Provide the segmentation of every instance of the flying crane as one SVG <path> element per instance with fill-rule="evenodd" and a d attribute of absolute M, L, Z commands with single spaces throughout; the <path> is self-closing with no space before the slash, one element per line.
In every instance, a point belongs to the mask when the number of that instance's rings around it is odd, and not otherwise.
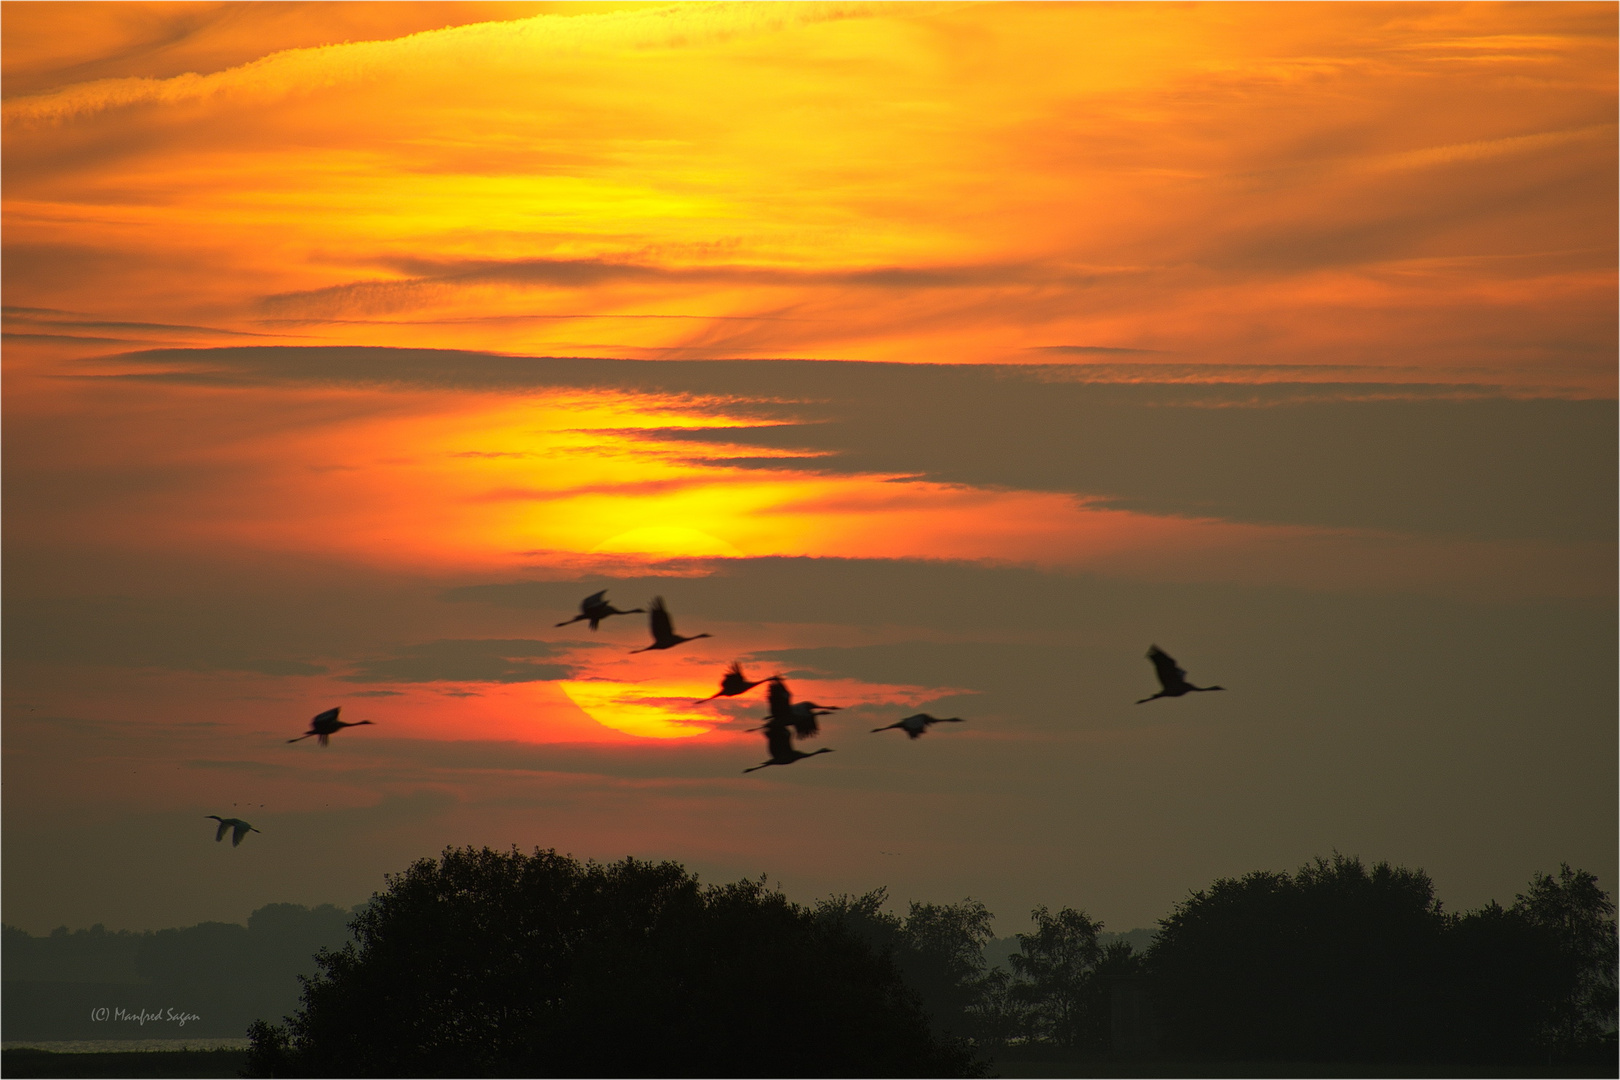
<path fill-rule="evenodd" d="M 961 718 L 935 718 L 928 714 L 924 713 L 909 716 L 893 724 L 871 730 L 874 733 L 898 728 L 906 733 L 909 739 L 915 740 L 925 733 L 931 724 L 946 722 L 963 722 Z"/>
<path fill-rule="evenodd" d="M 589 628 L 593 631 L 597 630 L 600 622 L 610 616 L 637 613 L 642 613 L 645 609 L 618 610 L 605 600 L 606 590 L 602 590 L 586 598 L 581 602 L 579 614 L 570 619 L 555 625 L 560 628 L 581 620 L 589 620 Z"/>
<path fill-rule="evenodd" d="M 299 737 L 287 740 L 290 743 L 316 735 L 321 746 L 328 746 L 331 735 L 346 727 L 368 725 L 373 723 L 370 719 L 351 723 L 338 720 L 341 707 L 335 707 L 318 714 L 311 719 L 309 731 Z"/>
<path fill-rule="evenodd" d="M 206 818 L 210 818 L 219 822 L 215 838 L 216 842 L 222 841 L 228 829 L 232 832 L 232 847 L 239 846 L 248 832 L 262 832 L 239 818 L 226 818 L 216 815 L 205 815 Z"/>
<path fill-rule="evenodd" d="M 1223 691 L 1225 688 L 1221 686 L 1200 687 L 1186 682 L 1186 671 L 1179 667 L 1174 659 L 1154 644 L 1147 654 L 1147 658 L 1153 663 L 1157 677 L 1162 687 L 1159 692 L 1135 702 L 1139 704 L 1163 697 L 1179 697 L 1191 692 Z"/>
<path fill-rule="evenodd" d="M 654 640 L 653 644 L 641 649 L 630 650 L 632 653 L 668 649 L 685 642 L 710 637 L 709 633 L 703 633 L 690 637 L 681 636 L 674 632 L 671 618 L 661 597 L 654 597 L 649 610 L 650 629 Z"/>
<path fill-rule="evenodd" d="M 722 679 L 720 689 L 708 698 L 700 699 L 696 703 L 701 703 L 713 700 L 719 697 L 736 696 L 742 694 L 766 681 L 762 680 L 752 681 L 747 679 L 740 666 L 740 662 L 733 662 Z"/>

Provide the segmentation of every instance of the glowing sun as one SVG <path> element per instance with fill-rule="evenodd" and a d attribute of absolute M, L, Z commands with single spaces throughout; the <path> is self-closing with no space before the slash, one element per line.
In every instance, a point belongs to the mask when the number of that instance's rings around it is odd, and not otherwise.
<path fill-rule="evenodd" d="M 704 694 L 697 684 L 628 684 L 594 680 L 590 681 L 562 681 L 558 685 L 575 704 L 595 721 L 610 729 L 645 738 L 682 738 L 706 733 L 715 726 L 715 717 L 695 708 L 691 700 Z"/>
<path fill-rule="evenodd" d="M 679 526 L 645 526 L 620 533 L 602 542 L 592 549 L 593 553 L 641 554 L 669 557 L 743 557 L 743 552 L 724 540 L 697 529 Z"/>

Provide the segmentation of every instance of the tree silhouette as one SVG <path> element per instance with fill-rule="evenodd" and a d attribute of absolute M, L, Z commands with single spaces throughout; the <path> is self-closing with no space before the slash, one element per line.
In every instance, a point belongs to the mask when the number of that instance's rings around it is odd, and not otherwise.
<path fill-rule="evenodd" d="M 1512 911 L 1548 936 L 1558 959 L 1558 986 L 1554 993 L 1555 1003 L 1544 1024 L 1543 1039 L 1555 1057 L 1582 1057 L 1608 1042 L 1612 1059 L 1617 1004 L 1616 981 L 1617 948 L 1615 906 L 1610 896 L 1599 887 L 1596 876 L 1583 870 L 1573 870 L 1565 863 L 1556 879 L 1546 873 L 1535 873 L 1528 893 L 1518 895 Z"/>
<path fill-rule="evenodd" d="M 904 920 L 883 910 L 888 891 L 881 887 L 860 896 L 840 895 L 818 902 L 814 908 L 817 919 L 850 932 L 881 954 L 891 957 L 907 985 L 915 993 L 937 1031 L 960 1036 L 975 1036 L 977 1023 L 971 1011 L 981 997 L 984 974 L 983 946 L 993 935 L 991 914 L 982 903 L 970 899 L 951 905 L 912 902 Z"/>
<path fill-rule="evenodd" d="M 1426 874 L 1380 863 L 1369 870 L 1358 860 L 1337 856 L 1302 867 L 1296 874 L 1256 872 L 1237 880 L 1220 880 L 1186 900 L 1164 921 L 1149 960 L 1154 978 L 1154 996 L 1170 1048 L 1182 1052 L 1229 1058 L 1306 1060 L 1332 1058 L 1362 1061 L 1410 1058 L 1421 1045 L 1438 994 L 1439 952 L 1446 923 Z"/>
<path fill-rule="evenodd" d="M 1565 966 L 1561 964 L 1554 938 L 1516 910 L 1505 909 L 1494 902 L 1481 909 L 1453 917 L 1448 924 L 1441 961 L 1445 992 L 1430 1013 L 1431 1054 L 1440 1059 L 1465 1062 L 1528 1063 L 1545 1059 L 1546 1031 L 1554 1020 L 1558 1002 L 1568 985 Z"/>
<path fill-rule="evenodd" d="M 1021 950 L 1009 958 L 1016 979 L 1011 992 L 1027 1006 L 1033 1034 L 1065 1048 L 1099 1047 L 1107 1016 L 1099 1011 L 1094 974 L 1104 955 L 1097 937 L 1103 924 L 1074 909 L 1064 908 L 1053 916 L 1044 905 L 1031 911 L 1035 927 L 1031 933 L 1017 935 Z"/>
<path fill-rule="evenodd" d="M 968 1010 L 968 1025 L 976 1046 L 989 1050 L 1000 1050 L 1016 1042 L 1027 1042 L 1031 1037 L 1030 1007 L 1017 991 L 1018 985 L 1008 970 L 998 967 L 989 971 L 980 982 L 975 999 Z"/>
<path fill-rule="evenodd" d="M 1554 1058 L 1612 1061 L 1615 1006 L 1615 909 L 1592 875 L 1564 867 L 1558 879 L 1541 873 L 1510 910 L 1495 904 L 1460 915 L 1443 914 L 1425 873 L 1337 856 L 1302 867 L 1295 875 L 1259 871 L 1196 893 L 1166 918 L 1148 959 L 1154 1001 L 1170 1050 L 1201 1057 L 1253 1059 L 1526 1063 Z"/>
<path fill-rule="evenodd" d="M 352 923 L 356 944 L 319 956 L 320 974 L 306 981 L 302 1009 L 283 1026 L 254 1025 L 249 1071 L 256 1076 L 482 1076 L 515 1075 L 638 1076 L 973 1075 L 968 1052 L 937 1038 L 891 962 L 844 928 L 796 906 L 758 880 L 703 887 L 676 862 L 583 863 L 551 851 L 521 852 L 453 848 L 398 875 Z"/>
<path fill-rule="evenodd" d="M 970 899 L 953 905 L 912 902 L 903 926 L 906 949 L 898 960 L 902 975 L 918 995 L 930 1017 L 941 1030 L 966 1035 L 974 1031 L 968 1011 L 980 995 L 985 971 L 983 945 L 993 937 L 992 915 L 982 903 Z"/>

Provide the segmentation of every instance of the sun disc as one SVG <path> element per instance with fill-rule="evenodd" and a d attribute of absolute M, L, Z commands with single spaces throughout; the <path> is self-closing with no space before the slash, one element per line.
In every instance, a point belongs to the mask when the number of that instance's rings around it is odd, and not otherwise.
<path fill-rule="evenodd" d="M 733 545 L 717 537 L 697 529 L 679 526 L 645 526 L 620 533 L 602 542 L 592 549 L 593 553 L 639 554 L 669 557 L 743 557 L 743 553 Z"/>
<path fill-rule="evenodd" d="M 707 733 L 714 725 L 714 718 L 695 709 L 686 699 L 702 695 L 685 685 L 656 688 L 642 684 L 623 684 L 602 680 L 559 681 L 558 687 L 583 711 L 600 725 L 627 734 L 648 738 L 684 738 Z"/>

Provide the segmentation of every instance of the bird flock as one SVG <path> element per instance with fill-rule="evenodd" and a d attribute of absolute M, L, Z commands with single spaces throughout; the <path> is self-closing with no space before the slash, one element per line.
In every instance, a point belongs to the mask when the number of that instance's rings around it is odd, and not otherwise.
<path fill-rule="evenodd" d="M 806 753 L 793 744 L 816 736 L 820 730 L 819 718 L 840 710 L 840 706 L 823 704 L 808 700 L 796 701 L 781 674 L 750 681 L 739 662 L 733 662 L 722 676 L 719 690 L 694 704 L 741 696 L 761 685 L 767 685 L 767 711 L 762 725 L 751 731 L 764 731 L 769 759 L 741 771 L 748 773 L 772 766 L 786 766 L 833 750 L 825 746 Z M 648 608 L 616 609 L 606 599 L 606 589 L 584 598 L 578 614 L 555 625 L 560 628 L 585 620 L 594 632 L 609 616 L 648 613 L 652 643 L 630 653 L 670 649 L 686 642 L 712 637 L 708 632 L 686 637 L 675 632 L 671 615 L 662 597 L 654 597 Z M 1197 686 L 1187 681 L 1187 674 L 1168 653 L 1153 644 L 1147 654 L 1162 689 L 1135 704 L 1197 692 L 1224 691 L 1222 686 Z M 344 728 L 373 724 L 369 719 L 350 723 L 339 719 L 341 707 L 334 707 L 312 717 L 308 732 L 287 741 L 292 743 L 315 736 L 322 747 L 329 746 L 331 736 Z M 921 712 L 870 731 L 874 733 L 898 729 L 915 741 L 935 724 L 965 722 L 961 717 L 939 718 Z M 215 837 L 217 843 L 230 831 L 234 848 L 251 832 L 261 832 L 242 819 L 205 815 L 219 823 Z"/>
<path fill-rule="evenodd" d="M 742 770 L 747 773 L 775 765 L 785 766 L 832 750 L 827 746 L 808 753 L 796 748 L 793 742 L 815 737 L 820 729 L 817 718 L 838 711 L 840 707 L 807 700 L 796 702 L 781 674 L 758 680 L 749 679 L 738 662 L 733 662 L 722 676 L 719 690 L 694 704 L 701 704 L 723 697 L 737 697 L 761 685 L 767 685 L 768 712 L 763 726 L 749 730 L 764 731 L 769 757 L 764 763 Z M 1200 687 L 1186 681 L 1186 673 L 1170 656 L 1154 644 L 1147 653 L 1162 689 L 1137 704 L 1163 697 L 1179 697 L 1191 692 L 1221 691 L 1221 686 Z M 663 597 L 655 597 L 647 610 L 653 643 L 632 653 L 672 648 L 685 642 L 712 636 L 706 633 L 688 637 L 677 634 Z M 606 589 L 588 596 L 581 602 L 580 613 L 556 626 L 561 627 L 584 620 L 594 632 L 608 616 L 643 612 L 640 608 L 621 611 L 606 601 Z M 872 733 L 899 729 L 912 741 L 922 736 L 933 724 L 965 722 L 959 717 L 937 718 L 921 712 L 882 727 L 871 729 Z"/>

